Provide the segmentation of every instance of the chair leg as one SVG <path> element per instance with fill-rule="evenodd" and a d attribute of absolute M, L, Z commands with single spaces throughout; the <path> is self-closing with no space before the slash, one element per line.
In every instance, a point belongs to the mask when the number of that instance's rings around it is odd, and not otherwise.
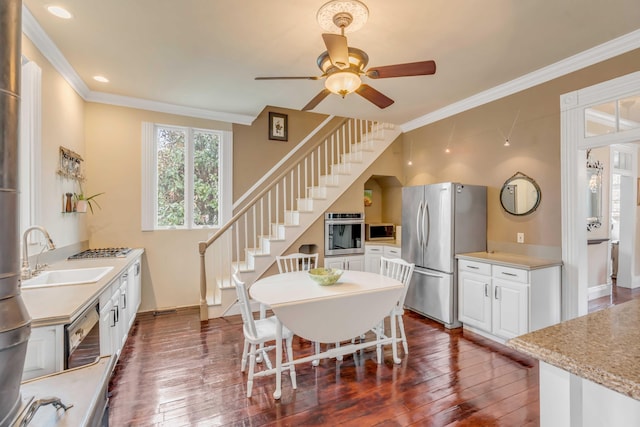
<path fill-rule="evenodd" d="M 293 360 L 292 341 L 293 337 L 292 336 L 286 340 L 286 347 L 288 363 L 289 362 L 291 363 L 289 368 L 290 372 L 290 376 L 292 384 L 292 389 L 297 389 L 295 366 L 293 363 L 294 359 Z"/>
<path fill-rule="evenodd" d="M 340 355 L 336 357 L 337 362 L 338 361 L 342 361 L 343 359 L 343 355 Z M 335 345 L 336 349 L 340 348 L 340 342 L 336 342 Z"/>
<path fill-rule="evenodd" d="M 245 338 L 244 343 L 242 356 L 241 367 L 241 372 L 244 372 L 246 368 L 246 363 L 248 354 L 249 344 L 249 343 Z"/>
<path fill-rule="evenodd" d="M 316 355 L 320 353 L 320 343 L 318 342 L 314 342 L 314 346 L 315 352 Z M 312 366 L 319 366 L 320 359 L 314 359 L 312 362 Z"/>
<path fill-rule="evenodd" d="M 258 347 L 260 351 L 258 351 L 256 360 L 258 363 L 262 363 L 265 352 L 261 351 L 264 347 L 264 343 L 260 343 Z M 266 307 L 264 304 L 260 304 L 259 307 L 259 318 L 262 319 L 266 318 Z"/>
<path fill-rule="evenodd" d="M 408 354 L 408 346 L 405 333 L 402 315 L 398 315 L 400 316 L 397 316 L 401 337 L 400 335 L 400 339 L 402 342 L 403 347 L 405 355 Z"/>
<path fill-rule="evenodd" d="M 248 378 L 247 385 L 247 397 L 250 398 L 252 392 L 253 380 L 255 367 L 256 355 L 256 345 L 251 343 L 250 352 L 250 358 Z"/>
<path fill-rule="evenodd" d="M 376 340 L 379 342 L 384 334 L 384 318 L 378 325 L 376 328 Z M 377 363 L 380 364 L 382 363 L 382 348 L 381 344 L 377 344 L 376 347 L 376 351 Z"/>

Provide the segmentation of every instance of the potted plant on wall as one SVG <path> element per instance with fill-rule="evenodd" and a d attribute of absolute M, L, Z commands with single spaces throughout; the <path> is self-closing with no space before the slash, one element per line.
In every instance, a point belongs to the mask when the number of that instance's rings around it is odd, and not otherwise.
<path fill-rule="evenodd" d="M 99 208 L 101 208 L 96 199 L 96 198 L 101 195 L 105 192 L 98 193 L 90 196 L 86 196 L 83 191 L 80 183 L 80 192 L 74 194 L 75 204 L 75 212 L 87 212 L 87 206 L 93 215 L 94 211 L 93 204 L 94 204 Z"/>

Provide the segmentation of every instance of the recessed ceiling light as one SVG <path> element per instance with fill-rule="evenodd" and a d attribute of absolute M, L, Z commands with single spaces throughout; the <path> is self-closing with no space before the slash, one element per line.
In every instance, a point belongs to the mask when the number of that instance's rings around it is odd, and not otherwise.
<path fill-rule="evenodd" d="M 50 13 L 57 17 L 64 19 L 68 19 L 72 18 L 72 14 L 61 6 L 49 6 L 47 9 Z"/>
<path fill-rule="evenodd" d="M 104 83 L 108 83 L 109 81 L 109 79 L 105 77 L 100 75 L 97 75 L 93 77 L 93 79 L 99 82 Z"/>

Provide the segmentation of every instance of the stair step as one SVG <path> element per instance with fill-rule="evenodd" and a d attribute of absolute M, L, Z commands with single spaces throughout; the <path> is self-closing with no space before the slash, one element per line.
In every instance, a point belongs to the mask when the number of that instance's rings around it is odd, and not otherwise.
<path fill-rule="evenodd" d="M 271 253 L 267 251 L 262 248 L 248 248 L 244 251 L 249 255 L 255 257 L 266 257 L 271 256 Z"/>
<path fill-rule="evenodd" d="M 323 186 L 319 186 L 315 187 L 311 187 L 307 188 L 307 198 L 323 200 L 327 198 L 327 187 Z"/>
<path fill-rule="evenodd" d="M 352 151 L 352 152 L 344 154 L 341 155 L 341 163 L 363 163 L 364 159 L 363 158 L 363 152 L 361 151 Z"/>
<path fill-rule="evenodd" d="M 334 175 L 338 174 L 343 175 L 347 175 L 351 174 L 352 167 L 352 163 L 339 163 L 341 164 L 336 164 L 331 166 L 331 173 Z"/>
<path fill-rule="evenodd" d="M 322 185 L 326 187 L 339 187 L 340 185 L 340 176 L 342 175 L 324 175 L 319 178 L 319 182 L 321 186 Z"/>
<path fill-rule="evenodd" d="M 301 212 L 313 212 L 313 199 L 311 198 L 298 198 L 297 201 L 298 211 Z"/>

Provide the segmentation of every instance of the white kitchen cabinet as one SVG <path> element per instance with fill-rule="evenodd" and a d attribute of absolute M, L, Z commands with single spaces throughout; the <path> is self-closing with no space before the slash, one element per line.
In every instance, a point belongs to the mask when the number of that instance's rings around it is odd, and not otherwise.
<path fill-rule="evenodd" d="M 129 267 L 127 274 L 128 278 L 127 302 L 128 318 L 128 328 L 130 329 L 134 321 L 141 302 L 141 263 L 138 261 Z"/>
<path fill-rule="evenodd" d="M 381 258 L 384 252 L 384 247 L 380 245 L 375 245 L 365 244 L 365 268 L 364 270 L 368 272 L 379 273 L 380 271 Z"/>
<path fill-rule="evenodd" d="M 537 264 L 533 268 L 525 265 L 521 268 L 468 259 L 458 259 L 459 305 L 459 319 L 466 328 L 499 341 L 502 341 L 560 322 L 560 266 L 556 264 L 546 266 Z"/>
<path fill-rule="evenodd" d="M 378 273 L 380 272 L 381 256 L 392 259 L 395 258 L 401 258 L 401 248 L 393 246 L 384 245 L 366 244 L 365 249 L 365 271 Z"/>
<path fill-rule="evenodd" d="M 365 271 L 365 257 L 360 255 L 355 256 L 333 257 L 325 257 L 324 264 L 325 262 L 325 268 L 335 268 L 344 270 Z"/>
<path fill-rule="evenodd" d="M 387 245 L 383 246 L 383 254 L 385 258 L 392 258 L 390 259 L 397 258 L 401 258 L 401 249 L 400 247 L 390 246 L 385 246 Z"/>
<path fill-rule="evenodd" d="M 28 343 L 22 379 L 23 381 L 37 377 L 50 374 L 64 370 L 64 350 L 63 346 L 64 338 L 64 329 L 63 325 L 48 326 L 32 328 L 30 337 Z"/>
<path fill-rule="evenodd" d="M 491 331 L 492 318 L 491 301 L 491 293 L 492 289 L 491 278 L 492 277 L 464 271 L 461 267 L 458 280 L 459 286 L 459 320 L 466 325 L 473 326 L 487 331 Z"/>
<path fill-rule="evenodd" d="M 117 346 L 116 351 L 119 356 L 128 336 L 129 326 L 130 309 L 128 303 L 128 274 L 125 273 L 120 279 L 120 285 L 118 289 L 118 308 L 117 312 L 118 316 L 117 321 Z"/>

